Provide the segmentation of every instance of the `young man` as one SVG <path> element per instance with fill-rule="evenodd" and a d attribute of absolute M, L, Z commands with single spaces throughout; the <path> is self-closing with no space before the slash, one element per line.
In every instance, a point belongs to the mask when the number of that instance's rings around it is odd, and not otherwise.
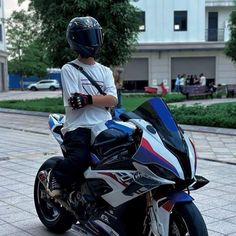
<path fill-rule="evenodd" d="M 47 188 L 48 192 L 51 197 L 60 197 L 62 187 L 72 183 L 77 179 L 81 179 L 90 162 L 90 131 L 93 126 L 101 122 L 112 119 L 111 115 L 106 107 L 114 107 L 117 103 L 117 97 L 116 88 L 111 70 L 95 61 L 95 57 L 102 45 L 103 40 L 101 27 L 97 20 L 91 17 L 76 17 L 70 21 L 67 30 L 67 40 L 71 48 L 78 53 L 78 58 L 71 62 L 82 67 L 86 73 L 96 81 L 106 95 L 100 94 L 96 87 L 92 85 L 87 77 L 76 68 L 69 64 L 65 64 L 62 68 L 61 72 L 62 80 L 63 97 L 66 117 L 66 121 L 62 130 L 64 137 L 63 146 L 64 144 L 66 158 L 58 163 L 48 174 L 48 183 Z"/>

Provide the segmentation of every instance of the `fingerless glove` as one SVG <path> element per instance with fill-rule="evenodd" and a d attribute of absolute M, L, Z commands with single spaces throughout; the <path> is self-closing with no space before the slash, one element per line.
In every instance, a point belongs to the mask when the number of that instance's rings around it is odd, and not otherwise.
<path fill-rule="evenodd" d="M 93 96 L 79 93 L 74 93 L 68 100 L 68 101 L 70 105 L 74 110 L 77 109 L 83 108 L 85 106 L 93 103 L 92 98 L 92 97 Z"/>

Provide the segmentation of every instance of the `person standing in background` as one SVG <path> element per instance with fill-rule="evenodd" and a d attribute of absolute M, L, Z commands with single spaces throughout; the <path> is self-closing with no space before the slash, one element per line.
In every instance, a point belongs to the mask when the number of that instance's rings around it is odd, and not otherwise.
<path fill-rule="evenodd" d="M 193 78 L 193 85 L 197 85 L 201 82 L 200 81 L 196 74 L 195 74 Z"/>
<path fill-rule="evenodd" d="M 120 75 L 121 75 L 122 71 L 121 69 L 118 69 L 116 73 L 115 79 L 115 83 L 117 91 L 117 96 L 118 102 L 116 106 L 116 108 L 121 108 L 122 106 L 122 96 L 123 82 Z"/>
<path fill-rule="evenodd" d="M 206 86 L 206 78 L 202 72 L 199 77 L 200 77 L 200 85 L 202 86 Z"/>
<path fill-rule="evenodd" d="M 184 91 L 183 90 L 184 85 L 185 87 L 186 81 L 186 77 L 185 79 L 186 75 L 184 74 L 183 74 L 180 79 L 180 92 Z"/>
<path fill-rule="evenodd" d="M 176 78 L 175 84 L 175 88 L 174 91 L 176 92 L 180 92 L 180 74 L 178 74 Z"/>

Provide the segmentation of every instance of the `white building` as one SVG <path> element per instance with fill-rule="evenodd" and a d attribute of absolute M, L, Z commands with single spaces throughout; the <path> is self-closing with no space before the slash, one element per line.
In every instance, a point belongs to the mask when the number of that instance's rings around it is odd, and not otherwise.
<path fill-rule="evenodd" d="M 230 13 L 235 9 L 234 0 L 229 1 L 225 0 L 133 0 L 131 3 L 140 9 L 140 14 L 143 18 L 143 25 L 140 26 L 141 31 L 139 34 L 137 50 L 133 55 L 131 60 L 124 68 L 123 76 L 125 87 L 129 89 L 142 89 L 146 86 L 154 86 L 161 83 L 163 80 L 167 80 L 169 85 L 173 84 L 177 74 L 195 75 L 199 76 L 202 72 L 207 78 L 208 82 L 213 80 L 217 84 L 223 84 L 236 83 L 236 65 L 231 62 L 231 59 L 226 57 L 224 53 L 225 42 L 229 39 L 229 29 L 227 27 Z"/>
<path fill-rule="evenodd" d="M 8 89 L 8 80 L 7 65 L 7 61 L 6 42 L 5 34 L 4 11 L 4 0 L 0 0 L 0 92 L 3 91 L 7 91 Z"/>

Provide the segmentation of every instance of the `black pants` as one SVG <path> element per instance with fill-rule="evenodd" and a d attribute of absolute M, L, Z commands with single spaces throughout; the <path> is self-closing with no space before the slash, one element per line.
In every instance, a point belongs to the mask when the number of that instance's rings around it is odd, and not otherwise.
<path fill-rule="evenodd" d="M 86 128 L 77 128 L 76 130 L 65 133 L 63 144 L 66 150 L 65 159 L 58 162 L 56 166 L 53 169 L 53 173 L 56 179 L 61 185 L 65 186 L 79 180 L 83 177 L 83 173 L 88 167 L 90 163 L 90 146 L 91 134 L 91 130 Z"/>

